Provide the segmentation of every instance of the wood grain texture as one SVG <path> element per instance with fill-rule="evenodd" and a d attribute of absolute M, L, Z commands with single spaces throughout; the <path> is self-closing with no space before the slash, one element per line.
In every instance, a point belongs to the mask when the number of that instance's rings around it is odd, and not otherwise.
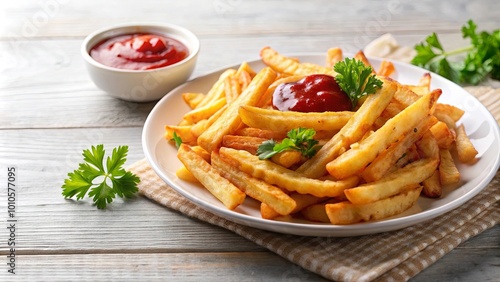
<path fill-rule="evenodd" d="M 324 53 L 329 47 L 338 46 L 349 52 L 355 52 L 373 39 L 387 32 L 395 34 L 402 45 L 412 46 L 422 40 L 432 31 L 437 31 L 447 47 L 458 47 L 464 44 L 460 31 L 461 25 L 469 18 L 475 19 L 481 29 L 499 28 L 500 1 L 495 0 L 473 1 L 398 0 L 378 1 L 287 1 L 201 0 L 167 1 L 144 0 L 107 1 L 28 0 L 4 2 L 0 12 L 0 142 L 0 186 L 5 184 L 5 167 L 14 166 L 19 170 L 17 250 L 19 281 L 116 280 L 155 281 L 219 281 L 225 279 L 231 281 L 320 281 L 324 279 L 299 267 L 229 231 L 187 217 L 139 196 L 127 201 L 117 200 L 106 211 L 97 210 L 89 200 L 78 202 L 61 197 L 61 186 L 67 173 L 77 167 L 83 149 L 102 143 L 109 149 L 118 145 L 129 145 L 128 165 L 145 157 L 141 143 L 142 126 L 155 103 L 130 103 L 109 97 L 91 82 L 81 59 L 80 46 L 85 36 L 98 28 L 123 22 L 154 21 L 169 22 L 188 27 L 200 37 L 202 49 L 193 77 L 246 60 L 258 59 L 259 50 L 267 44 L 285 54 L 310 53 Z M 412 281 L 494 281 L 499 271 L 500 227 L 496 226 L 464 243 L 415 277 Z M 0 188 L 0 221 L 5 222 L 6 190 Z M 0 260 L 0 280 L 8 281 L 4 260 Z M 0 254 L 4 257 L 9 251 L 5 243 L 0 243 Z M 2 228 L 0 242 L 5 242 L 6 230 Z"/>

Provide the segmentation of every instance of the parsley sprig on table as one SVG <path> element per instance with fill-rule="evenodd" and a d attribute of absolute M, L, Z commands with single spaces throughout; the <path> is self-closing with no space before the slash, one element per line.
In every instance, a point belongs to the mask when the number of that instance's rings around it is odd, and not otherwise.
<path fill-rule="evenodd" d="M 314 156 L 319 149 L 318 141 L 313 138 L 316 133 L 314 129 L 299 128 L 290 130 L 287 134 L 287 138 L 278 143 L 271 139 L 264 142 L 258 147 L 257 154 L 261 160 L 270 158 L 275 155 L 281 152 L 288 150 L 295 150 L 301 152 L 302 155 L 306 157 L 310 157 Z"/>
<path fill-rule="evenodd" d="M 489 76 L 500 81 L 500 28 L 490 33 L 485 31 L 477 32 L 477 26 L 471 19 L 461 28 L 463 38 L 468 38 L 471 44 L 463 48 L 447 51 L 443 47 L 436 33 L 433 33 L 426 38 L 424 42 L 419 43 L 415 47 L 417 54 L 412 60 L 413 64 L 427 69 L 458 83 L 476 85 L 485 79 Z M 461 62 L 459 59 L 453 61 L 449 60 L 452 56 L 463 55 Z"/>
<path fill-rule="evenodd" d="M 68 174 L 68 178 L 64 181 L 62 194 L 66 198 L 71 198 L 75 196 L 79 200 L 83 198 L 90 189 L 89 197 L 93 197 L 93 201 L 99 209 L 105 208 L 107 204 L 111 203 L 116 195 L 123 198 L 131 198 L 138 190 L 137 185 L 140 181 L 139 177 L 121 167 L 126 163 L 126 158 L 128 151 L 128 146 L 120 146 L 113 149 L 112 155 L 107 157 L 105 165 L 104 161 L 105 152 L 103 144 L 94 146 L 89 149 L 84 150 L 82 154 L 85 162 L 79 164 L 79 168 Z"/>
<path fill-rule="evenodd" d="M 364 96 L 375 93 L 378 89 L 382 87 L 383 82 L 376 77 L 373 73 L 373 69 L 369 66 L 365 65 L 361 60 L 346 58 L 342 61 L 338 61 L 334 66 L 334 71 L 337 72 L 335 79 L 340 88 L 347 94 L 351 101 L 353 110 L 355 108 L 359 100 Z"/>

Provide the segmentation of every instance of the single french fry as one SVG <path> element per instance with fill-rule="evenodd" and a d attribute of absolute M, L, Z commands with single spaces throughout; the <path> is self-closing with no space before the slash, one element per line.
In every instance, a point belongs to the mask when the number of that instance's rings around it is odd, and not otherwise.
<path fill-rule="evenodd" d="M 412 131 L 419 122 L 431 115 L 435 104 L 441 93 L 440 89 L 433 91 L 428 95 L 422 97 L 397 115 L 385 123 L 382 127 L 365 139 L 359 142 L 359 146 L 352 148 L 332 161 L 325 166 L 329 173 L 338 179 L 342 179 L 353 175 L 359 171 L 367 165 L 380 153 L 392 143 L 396 141 L 401 135 Z"/>
<path fill-rule="evenodd" d="M 229 209 L 234 209 L 244 201 L 246 194 L 239 189 L 226 179 L 219 174 L 211 165 L 195 152 L 186 144 L 182 144 L 179 148 L 177 156 L 184 165 L 203 186 Z"/>
<path fill-rule="evenodd" d="M 276 74 L 272 69 L 266 67 L 259 72 L 254 78 L 251 83 L 237 99 L 227 106 L 225 110 L 217 120 L 198 137 L 198 144 L 209 152 L 211 152 L 218 148 L 224 135 L 231 134 L 235 132 L 239 127 L 241 123 L 241 120 L 238 114 L 239 107 L 245 105 L 256 105 L 262 95 L 270 84 L 274 81 Z"/>
<path fill-rule="evenodd" d="M 302 164 L 296 171 L 302 173 L 308 177 L 315 178 L 321 177 L 327 172 L 326 165 L 337 157 L 342 151 L 347 149 L 351 144 L 360 140 L 366 132 L 370 129 L 381 113 L 391 100 L 398 87 L 397 83 L 392 80 L 381 78 L 384 83 L 382 87 L 375 94 L 369 95 L 362 105 L 354 114 L 345 126 L 335 135 L 311 158 Z"/>
<path fill-rule="evenodd" d="M 421 159 L 391 173 L 385 176 L 380 180 L 363 184 L 357 187 L 346 189 L 344 192 L 347 198 L 351 203 L 358 204 L 364 204 L 377 201 L 386 198 L 393 196 L 400 193 L 408 186 L 418 184 L 431 176 L 438 166 L 439 161 L 435 159 Z"/>
<path fill-rule="evenodd" d="M 358 182 L 358 177 L 354 176 L 340 181 L 320 180 L 306 177 L 295 171 L 287 169 L 268 160 L 261 160 L 256 156 L 242 150 L 236 150 L 229 148 L 221 147 L 219 152 L 223 160 L 256 178 L 260 179 L 277 186 L 292 192 L 297 192 L 303 194 L 310 194 L 319 197 L 334 197 L 342 194 L 345 189 L 355 186 Z"/>
<path fill-rule="evenodd" d="M 456 128 L 456 143 L 457 154 L 460 161 L 464 163 L 469 163 L 475 160 L 476 156 L 478 153 L 471 141 L 467 135 L 463 124 L 462 124 Z"/>
<path fill-rule="evenodd" d="M 375 74 L 377 74 L 376 73 L 373 67 L 362 50 L 360 50 L 354 55 L 354 59 L 360 60 L 361 61 L 367 66 L 371 67 L 372 69 L 372 73 Z"/>
<path fill-rule="evenodd" d="M 286 137 L 287 136 L 287 132 L 279 132 L 268 130 L 257 128 L 249 127 L 245 127 L 240 129 L 236 132 L 236 135 L 257 137 L 265 139 L 282 139 Z"/>
<path fill-rule="evenodd" d="M 343 60 L 343 52 L 341 48 L 335 47 L 333 48 L 329 48 L 327 51 L 326 65 L 328 68 L 332 68 L 336 63 Z"/>
<path fill-rule="evenodd" d="M 389 76 L 396 71 L 393 63 L 389 61 L 385 60 L 383 60 L 377 72 L 377 75 L 384 76 Z"/>
<path fill-rule="evenodd" d="M 186 113 L 182 118 L 192 124 L 194 124 L 202 120 L 207 119 L 209 118 L 226 105 L 226 99 L 227 98 L 223 97 L 221 98 L 216 100 L 211 103 L 205 105 L 200 107 L 196 107 L 196 108 Z"/>
<path fill-rule="evenodd" d="M 233 101 L 240 95 L 241 91 L 241 86 L 238 80 L 238 78 L 235 73 L 234 75 L 229 75 L 229 76 L 225 78 L 224 84 L 225 88 L 225 98 L 228 104 L 229 103 Z"/>
<path fill-rule="evenodd" d="M 309 194 L 302 194 L 295 192 L 293 192 L 288 195 L 296 202 L 296 208 L 290 213 L 292 214 L 296 213 L 311 205 L 319 203 L 327 199 L 328 198 L 323 198 L 314 196 Z M 261 214 L 262 218 L 267 219 L 272 219 L 278 217 L 280 214 L 266 204 L 262 202 L 260 209 Z"/>
<path fill-rule="evenodd" d="M 440 177 L 440 181 L 443 186 L 453 184 L 459 183 L 461 177 L 459 172 L 455 164 L 452 156 L 449 150 L 444 149 L 440 149 L 440 160 L 439 169 Z"/>
<path fill-rule="evenodd" d="M 249 136 L 229 135 L 224 135 L 222 141 L 221 145 L 224 147 L 232 148 L 238 150 L 243 150 L 247 151 L 252 154 L 255 155 L 259 146 L 265 141 L 268 140 L 262 138 Z"/>
<path fill-rule="evenodd" d="M 317 131 L 324 130 L 339 130 L 347 123 L 354 113 L 349 111 L 333 112 L 304 112 L 286 111 L 272 110 L 248 106 L 241 106 L 238 112 L 241 119 L 248 126 L 272 131 L 285 132 L 301 127 L 306 128 L 311 128 Z"/>
<path fill-rule="evenodd" d="M 415 85 L 406 85 L 410 90 L 419 96 L 423 96 L 428 94 L 430 92 L 428 87 L 427 86 Z"/>
<path fill-rule="evenodd" d="M 412 187 L 406 191 L 394 196 L 370 203 L 366 204 L 354 204 L 347 201 L 343 202 L 325 205 L 326 212 L 331 223 L 341 225 L 352 224 L 365 221 L 377 220 L 389 217 L 403 212 L 413 206 L 416 201 L 417 201 L 423 187 L 419 186 L 415 188 Z"/>
<path fill-rule="evenodd" d="M 223 161 L 217 152 L 212 152 L 211 159 L 212 165 L 216 168 L 219 173 L 244 192 L 249 196 L 261 202 L 265 203 L 280 214 L 283 215 L 288 215 L 295 209 L 296 205 L 294 200 L 279 188 L 252 177 Z"/>
<path fill-rule="evenodd" d="M 192 109 L 196 108 L 197 105 L 204 99 L 205 95 L 204 93 L 200 93 L 186 92 L 187 93 L 182 93 L 182 97 L 185 103 Z"/>
<path fill-rule="evenodd" d="M 303 65 L 297 61 L 291 58 L 286 57 L 280 54 L 276 51 L 269 47 L 264 47 L 260 52 L 260 56 L 263 62 L 277 72 L 292 75 L 307 75 L 315 73 L 320 74 L 324 74 L 335 75 L 335 72 L 330 68 L 319 66 L 314 68 L 310 65 Z"/>
<path fill-rule="evenodd" d="M 435 118 L 430 117 L 423 120 L 412 130 L 406 133 L 398 140 L 390 145 L 387 149 L 383 150 L 362 172 L 361 175 L 364 180 L 368 182 L 379 180 L 396 164 L 399 159 L 405 155 L 410 147 L 423 136 L 436 120 Z"/>
<path fill-rule="evenodd" d="M 441 113 L 448 115 L 454 122 L 456 122 L 463 116 L 464 112 L 465 111 L 452 105 L 440 103 L 439 102 L 436 106 L 435 113 L 439 115 Z"/>
<path fill-rule="evenodd" d="M 442 188 L 440 180 L 440 175 L 439 170 L 435 170 L 431 177 L 430 177 L 422 182 L 423 188 L 422 193 L 426 196 L 430 198 L 437 198 L 441 197 L 442 193 Z"/>

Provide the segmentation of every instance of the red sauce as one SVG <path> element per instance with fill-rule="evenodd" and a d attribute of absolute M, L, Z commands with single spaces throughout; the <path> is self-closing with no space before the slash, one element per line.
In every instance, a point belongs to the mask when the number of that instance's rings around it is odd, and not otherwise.
<path fill-rule="evenodd" d="M 281 111 L 314 112 L 337 111 L 348 111 L 352 110 L 352 104 L 348 96 L 340 89 L 333 76 L 318 74 L 314 74 L 306 77 L 296 82 L 290 83 L 285 83 L 278 86 L 273 93 L 272 102 L 274 108 Z"/>
<path fill-rule="evenodd" d="M 98 62 L 108 66 L 121 69 L 138 70 L 145 70 L 159 68 L 177 63 L 187 57 L 189 53 L 187 47 L 177 40 L 163 35 L 153 34 L 126 34 L 107 39 L 100 42 L 90 50 L 90 56 Z"/>

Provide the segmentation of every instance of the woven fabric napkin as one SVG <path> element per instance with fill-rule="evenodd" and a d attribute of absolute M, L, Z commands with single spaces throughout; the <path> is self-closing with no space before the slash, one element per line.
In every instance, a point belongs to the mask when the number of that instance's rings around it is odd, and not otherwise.
<path fill-rule="evenodd" d="M 140 193 L 166 207 L 180 212 L 188 216 L 222 227 L 242 236 L 253 242 L 270 250 L 292 262 L 308 270 L 335 281 L 406 281 L 439 259 L 466 240 L 498 224 L 500 220 L 500 175 L 498 171 L 489 186 L 471 200 L 458 208 L 429 221 L 400 230 L 372 235 L 339 238 L 331 237 L 307 237 L 275 233 L 245 226 L 229 221 L 199 207 L 176 192 L 158 177 L 145 159 L 133 164 L 129 169 L 141 178 L 139 186 Z M 466 89 L 478 98 L 493 114 L 500 125 L 500 90 L 487 87 L 470 87 Z"/>

